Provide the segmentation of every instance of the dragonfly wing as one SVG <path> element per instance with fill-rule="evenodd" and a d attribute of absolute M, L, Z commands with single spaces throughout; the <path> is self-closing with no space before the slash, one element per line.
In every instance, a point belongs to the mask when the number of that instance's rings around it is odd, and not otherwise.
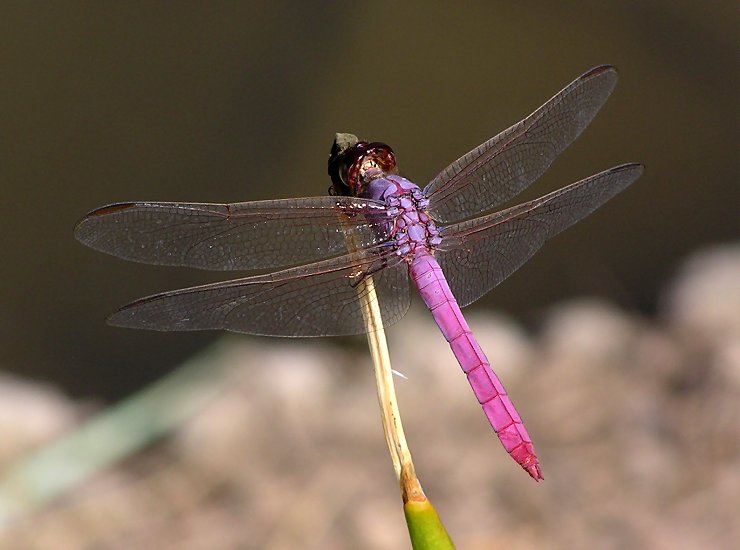
<path fill-rule="evenodd" d="M 575 80 L 529 116 L 466 154 L 451 164 L 432 180 L 425 189 L 425 194 L 430 201 L 429 211 L 436 220 L 443 222 L 457 221 L 476 215 L 508 200 L 521 192 L 544 173 L 560 153 L 585 129 L 608 98 L 617 82 L 616 68 L 606 65 L 592 69 Z"/>
<path fill-rule="evenodd" d="M 176 331 L 221 329 L 248 334 L 291 337 L 329 336 L 359 334 L 365 332 L 358 283 L 363 276 L 372 275 L 384 325 L 392 325 L 405 315 L 410 303 L 407 267 L 396 255 L 359 251 L 336 258 L 269 274 L 172 291 L 144 298 L 125 306 L 110 317 L 109 323 L 117 326 L 165 331 Z"/>
<path fill-rule="evenodd" d="M 521 266 L 548 240 L 586 216 L 634 182 L 644 172 L 640 164 L 624 164 L 610 169 L 575 183 L 535 200 L 486 216 L 442 228 L 440 232 L 443 238 L 439 249 L 435 255 L 460 306 L 468 305 L 487 293 Z"/>
<path fill-rule="evenodd" d="M 129 260 L 152 264 L 183 266 L 215 270 L 250 270 L 295 265 L 347 253 L 347 238 L 358 248 L 375 245 L 387 240 L 388 223 L 384 205 L 380 202 L 350 197 L 333 197 L 327 196 L 224 204 L 153 202 L 138 202 L 114 204 L 91 212 L 76 226 L 75 235 L 78 240 L 94 249 Z"/>

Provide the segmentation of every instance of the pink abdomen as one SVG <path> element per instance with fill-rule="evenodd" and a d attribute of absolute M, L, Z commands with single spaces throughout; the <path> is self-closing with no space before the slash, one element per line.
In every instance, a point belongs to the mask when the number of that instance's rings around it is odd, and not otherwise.
<path fill-rule="evenodd" d="M 452 349 L 489 421 L 508 453 L 536 480 L 543 479 L 530 437 L 525 428 L 519 415 L 499 379 L 492 370 L 488 361 L 469 328 L 436 260 L 426 251 L 416 253 L 410 266 L 410 273 L 423 300 L 431 312 L 436 322 Z"/>

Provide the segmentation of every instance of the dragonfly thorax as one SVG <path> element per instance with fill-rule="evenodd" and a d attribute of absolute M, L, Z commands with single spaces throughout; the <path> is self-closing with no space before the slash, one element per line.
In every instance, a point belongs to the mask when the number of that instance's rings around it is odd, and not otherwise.
<path fill-rule="evenodd" d="M 366 197 L 384 201 L 387 207 L 386 214 L 393 221 L 390 233 L 396 248 L 397 255 L 409 258 L 418 251 L 424 250 L 429 251 L 441 243 L 438 229 L 426 210 L 429 204 L 422 191 L 418 186 L 403 177 L 393 175 L 385 178 L 379 178 L 371 182 L 368 187 Z"/>

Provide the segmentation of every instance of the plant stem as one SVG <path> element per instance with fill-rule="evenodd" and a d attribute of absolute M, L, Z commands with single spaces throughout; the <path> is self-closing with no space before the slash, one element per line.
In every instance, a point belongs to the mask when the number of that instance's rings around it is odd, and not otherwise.
<path fill-rule="evenodd" d="M 400 486 L 408 529 L 414 550 L 442 550 L 455 548 L 435 510 L 427 498 L 416 475 L 410 451 L 406 441 L 397 402 L 389 354 L 373 280 L 371 276 L 366 276 L 358 287 L 358 292 L 361 300 L 370 350 L 373 361 L 383 429 L 393 464 Z"/>
<path fill-rule="evenodd" d="M 425 497 L 415 473 L 414 466 L 404 433 L 396 397 L 390 359 L 374 284 L 372 277 L 365 277 L 359 288 L 367 331 L 368 342 L 374 366 L 378 396 L 384 433 L 396 474 L 400 484 L 404 502 Z"/>

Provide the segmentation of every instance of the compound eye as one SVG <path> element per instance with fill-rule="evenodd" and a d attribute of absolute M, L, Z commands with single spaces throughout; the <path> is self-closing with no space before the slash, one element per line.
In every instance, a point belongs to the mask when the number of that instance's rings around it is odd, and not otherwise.
<path fill-rule="evenodd" d="M 363 155 L 357 152 L 358 145 L 363 151 L 367 143 L 359 141 L 357 137 L 351 134 L 341 133 L 336 133 L 334 141 L 330 153 L 328 161 L 328 172 L 331 178 L 333 193 L 339 195 L 350 195 L 353 191 L 351 188 L 353 167 L 358 157 Z"/>
<path fill-rule="evenodd" d="M 367 152 L 367 142 L 360 142 L 354 147 L 346 151 L 342 160 L 340 172 L 340 177 L 345 186 L 347 186 L 352 196 L 356 194 L 360 176 L 360 172 L 363 160 Z"/>
<path fill-rule="evenodd" d="M 374 161 L 383 172 L 388 173 L 395 173 L 396 169 L 396 162 L 395 155 L 390 146 L 380 142 L 373 142 L 368 145 L 368 156 L 372 156 Z"/>

